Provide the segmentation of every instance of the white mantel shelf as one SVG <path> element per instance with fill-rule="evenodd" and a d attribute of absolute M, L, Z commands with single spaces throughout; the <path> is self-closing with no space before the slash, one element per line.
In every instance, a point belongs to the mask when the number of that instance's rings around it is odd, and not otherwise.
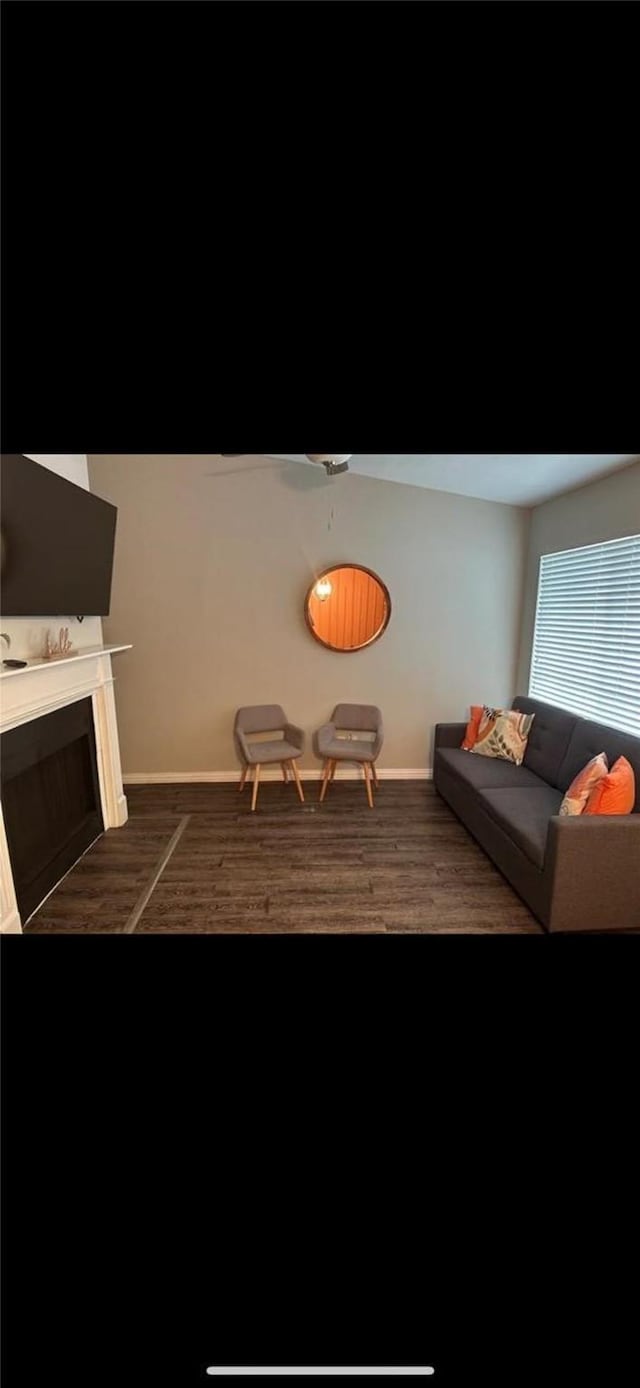
<path fill-rule="evenodd" d="M 122 645 L 90 646 L 65 656 L 34 659 L 18 669 L 2 669 L 2 696 L 0 700 L 0 731 L 4 733 L 79 700 L 91 698 L 94 724 L 97 769 L 100 792 L 100 802 L 104 829 L 121 827 L 127 820 L 127 803 L 123 788 L 111 658 L 114 653 L 133 649 L 131 643 Z M 22 926 L 16 898 L 2 806 L 0 800 L 0 933 L 21 933 Z M 4 683 L 10 676 L 22 676 L 22 679 Z"/>
<path fill-rule="evenodd" d="M 63 664 L 67 664 L 102 655 L 111 655 L 117 652 L 132 649 L 132 645 L 112 645 L 108 646 L 89 646 L 68 655 L 40 658 L 27 661 L 25 666 L 11 669 L 1 668 L 0 674 L 2 678 L 24 675 L 39 669 L 48 669 Z"/>

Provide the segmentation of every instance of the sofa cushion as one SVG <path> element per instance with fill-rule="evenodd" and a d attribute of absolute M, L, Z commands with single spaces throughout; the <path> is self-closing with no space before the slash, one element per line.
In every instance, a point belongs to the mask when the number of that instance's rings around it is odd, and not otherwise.
<path fill-rule="evenodd" d="M 559 772 L 577 722 L 576 715 L 560 710 L 541 701 L 521 696 L 514 698 L 512 707 L 524 713 L 534 713 L 535 717 L 529 736 L 523 764 L 549 785 L 560 787 Z M 586 755 L 576 769 L 575 775 L 590 758 Z M 561 788 L 566 789 L 573 777 Z"/>
<path fill-rule="evenodd" d="M 581 768 L 596 754 L 604 751 L 607 756 L 610 768 L 622 755 L 628 760 L 634 770 L 636 787 L 634 811 L 640 813 L 640 739 L 631 735 L 588 720 L 578 719 L 576 723 L 567 752 L 561 766 L 557 784 L 562 790 L 566 790 Z"/>
<path fill-rule="evenodd" d="M 439 748 L 436 752 L 436 757 L 443 768 L 456 775 L 470 788 L 495 788 L 538 787 L 543 784 L 539 777 L 522 765 L 518 766 L 508 760 L 476 756 L 459 748 L 455 749 Z"/>
<path fill-rule="evenodd" d="M 563 794 L 553 787 L 540 784 L 536 787 L 528 786 L 516 789 L 482 789 L 478 791 L 479 803 L 500 827 L 537 867 L 543 868 L 549 819 L 558 814 Z"/>

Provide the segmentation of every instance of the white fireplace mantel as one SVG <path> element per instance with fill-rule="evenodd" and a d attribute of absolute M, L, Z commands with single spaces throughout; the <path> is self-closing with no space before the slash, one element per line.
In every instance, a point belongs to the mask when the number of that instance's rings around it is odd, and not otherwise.
<path fill-rule="evenodd" d="M 26 666 L 16 669 L 2 669 L 0 673 L 0 732 L 4 732 L 74 702 L 90 697 L 92 701 L 102 813 L 105 829 L 122 826 L 128 818 L 127 802 L 123 790 L 111 657 L 118 652 L 132 649 L 130 645 L 89 647 L 69 656 L 29 661 Z M 4 933 L 20 933 L 22 929 L 15 893 L 2 811 L 0 802 L 0 931 Z"/>

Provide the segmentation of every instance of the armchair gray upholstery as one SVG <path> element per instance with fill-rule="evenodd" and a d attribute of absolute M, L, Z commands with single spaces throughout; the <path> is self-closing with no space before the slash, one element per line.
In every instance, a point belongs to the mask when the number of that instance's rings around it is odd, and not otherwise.
<path fill-rule="evenodd" d="M 305 735 L 303 730 L 292 724 L 287 722 L 284 728 L 284 736 L 293 746 L 297 747 L 300 755 L 304 749 Z"/>
<path fill-rule="evenodd" d="M 234 724 L 234 744 L 243 769 L 239 790 L 243 790 L 250 767 L 254 769 L 254 785 L 252 801 L 252 812 L 256 808 L 260 770 L 263 765 L 279 763 L 282 767 L 283 777 L 286 783 L 290 770 L 296 783 L 300 800 L 305 800 L 296 763 L 304 749 L 304 732 L 289 721 L 280 705 L 244 706 L 237 711 Z M 256 734 L 276 733 L 273 739 L 256 739 Z"/>
<path fill-rule="evenodd" d="M 325 763 L 320 799 L 323 800 L 329 784 L 333 778 L 337 761 L 356 762 L 363 766 L 369 804 L 373 809 L 372 783 L 377 787 L 378 783 L 375 765 L 384 741 L 384 731 L 381 711 L 377 707 L 357 704 L 340 704 L 335 707 L 330 721 L 319 729 L 316 735 L 318 753 Z M 357 736 L 365 733 L 374 733 L 373 740 Z M 339 733 L 348 733 L 347 737 L 341 737 Z"/>

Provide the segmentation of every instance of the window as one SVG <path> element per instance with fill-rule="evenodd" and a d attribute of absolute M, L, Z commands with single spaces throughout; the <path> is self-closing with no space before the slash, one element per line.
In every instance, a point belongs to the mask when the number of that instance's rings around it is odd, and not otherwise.
<path fill-rule="evenodd" d="M 529 694 L 566 710 L 640 736 L 640 534 L 605 543 L 541 556 Z"/>

